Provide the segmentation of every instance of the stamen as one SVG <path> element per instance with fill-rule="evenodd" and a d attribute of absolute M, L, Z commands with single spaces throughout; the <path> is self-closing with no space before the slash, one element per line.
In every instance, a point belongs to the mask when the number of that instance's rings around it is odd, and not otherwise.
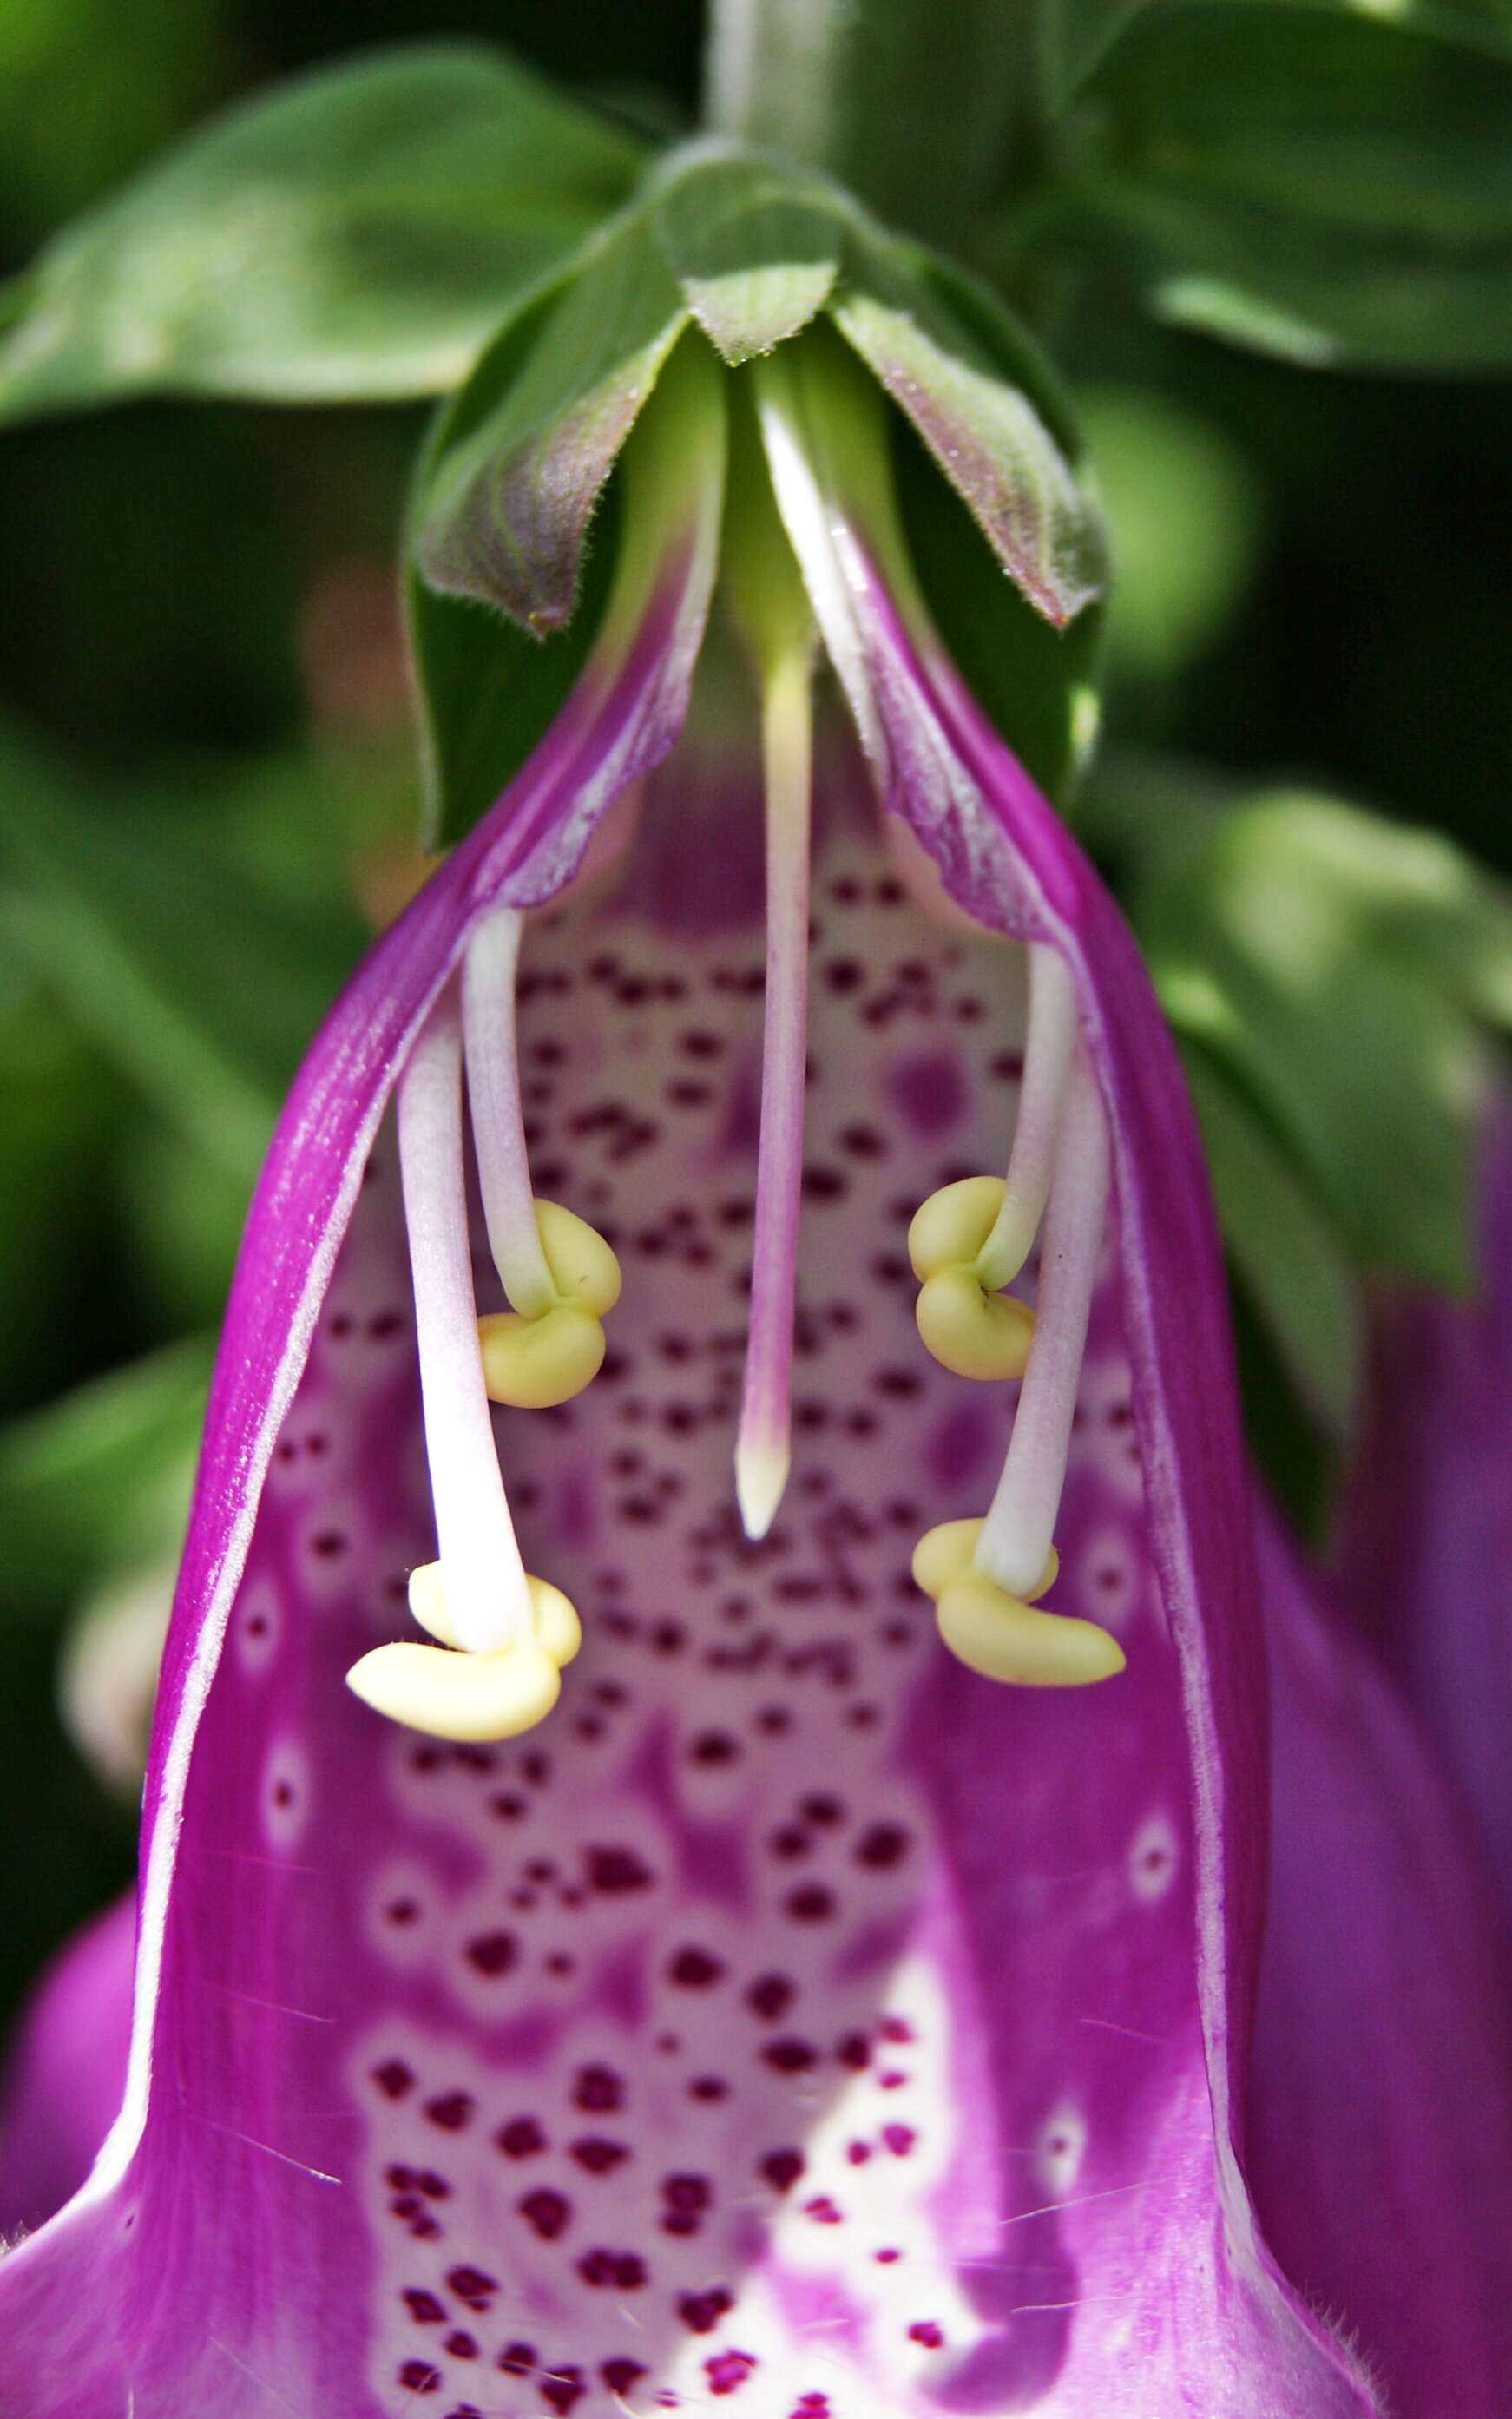
<path fill-rule="evenodd" d="M 490 1654 L 532 1637 L 530 1595 L 501 1479 L 480 1357 L 468 1223 L 462 1139 L 461 1033 L 455 1004 L 447 999 L 435 1012 L 417 1042 L 398 1084 L 398 1144 L 415 1304 L 426 1452 L 446 1606 L 456 1642 L 473 1656 Z"/>
<path fill-rule="evenodd" d="M 1058 1559 L 1053 1547 L 1033 1588 L 1012 1595 L 977 1566 L 984 1521 L 964 1518 L 943 1524 L 922 1537 L 912 1560 L 915 1582 L 936 1602 L 936 1622 L 943 1641 L 961 1662 L 985 1678 L 1021 1686 L 1067 1687 L 1093 1684 L 1124 1669 L 1125 1657 L 1118 1642 L 1096 1624 L 1033 1609 L 1058 1575 Z"/>
<path fill-rule="evenodd" d="M 1017 1599 L 1036 1585 L 1046 1563 L 1061 1494 L 1108 1195 L 1109 1152 L 1106 1127 L 1094 1075 L 1078 1055 L 1067 1086 L 1041 1255 L 1039 1299 L 1035 1328 L 1004 1468 L 975 1552 L 975 1568 Z"/>
<path fill-rule="evenodd" d="M 750 1312 L 735 1469 L 737 1498 L 746 1533 L 753 1541 L 766 1534 L 782 1497 L 791 1460 L 791 1391 L 806 1071 L 810 830 L 811 740 L 809 649 L 806 641 L 773 655 L 763 676 L 763 739 L 766 786 L 766 962 L 763 1074 Z"/>
<path fill-rule="evenodd" d="M 1059 950 L 1045 944 L 1028 945 L 1028 1010 L 1024 1072 L 1006 1181 L 995 1222 L 976 1261 L 976 1272 L 984 1290 L 995 1293 L 1017 1276 L 1029 1254 L 1044 1212 L 1055 1163 L 1057 1139 L 1077 1030 L 1077 1009 L 1073 978 Z"/>
<path fill-rule="evenodd" d="M 492 1401 L 532 1410 L 570 1400 L 595 1377 L 606 1354 L 602 1319 L 619 1298 L 621 1276 L 615 1255 L 592 1226 L 561 1205 L 534 1198 L 532 1192 L 519 1088 L 515 986 L 524 920 L 519 912 L 502 907 L 485 917 L 469 940 L 462 972 L 462 1012 L 471 1117 L 489 1247 L 511 1310 L 478 1321 L 486 1392 Z"/>

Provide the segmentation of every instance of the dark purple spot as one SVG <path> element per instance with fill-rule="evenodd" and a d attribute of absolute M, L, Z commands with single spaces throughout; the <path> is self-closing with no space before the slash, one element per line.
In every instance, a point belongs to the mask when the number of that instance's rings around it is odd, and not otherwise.
<path fill-rule="evenodd" d="M 857 1862 L 869 1868 L 879 1871 L 892 1869 L 905 1857 L 910 1843 L 908 1832 L 896 1824 L 882 1822 L 870 1826 L 857 1843 L 856 1853 Z"/>
<path fill-rule="evenodd" d="M 747 1994 L 747 2003 L 753 2012 L 764 2021 L 775 2022 L 784 2014 L 795 1995 L 795 1984 L 786 1977 L 776 1972 L 759 1977 L 749 1987 Z"/>
<path fill-rule="evenodd" d="M 760 2054 L 764 2063 L 775 2072 L 782 2073 L 797 2073 L 810 2071 L 818 2061 L 818 2052 L 810 2042 L 794 2036 L 782 2036 L 766 2043 Z"/>
<path fill-rule="evenodd" d="M 438 2096 L 425 2103 L 424 2111 L 432 2123 L 448 2132 L 457 2132 L 466 2127 L 473 2113 L 475 2103 L 469 2093 L 458 2090 Z"/>
<path fill-rule="evenodd" d="M 588 2173 L 597 2176 L 609 2173 L 630 2156 L 629 2150 L 625 2145 L 603 2136 L 583 2136 L 570 2146 L 570 2156 Z"/>
<path fill-rule="evenodd" d="M 765 2154 L 760 2163 L 759 2172 L 763 2179 L 776 2190 L 784 2194 L 791 2190 L 805 2172 L 806 2161 L 802 2152 L 795 2148 L 782 2148 Z"/>
<path fill-rule="evenodd" d="M 517 2205 L 519 2211 L 540 2239 L 549 2242 L 558 2240 L 571 2220 L 571 2205 L 563 2195 L 548 2187 L 539 2187 L 522 2198 Z"/>
<path fill-rule="evenodd" d="M 601 2247 L 589 2251 L 578 2261 L 578 2273 L 591 2288 L 634 2290 L 644 2286 L 648 2278 L 644 2259 L 637 2252 L 612 2251 Z"/>
<path fill-rule="evenodd" d="M 476 2311 L 484 2311 L 498 2288 L 498 2280 L 474 2266 L 463 2264 L 449 2272 L 446 2280 L 448 2287 L 466 2306 Z"/>
<path fill-rule="evenodd" d="M 589 1886 L 602 1895 L 618 1895 L 640 1891 L 653 1886 L 655 1876 L 641 1857 L 634 1852 L 622 1846 L 589 1847 L 584 1854 Z"/>
<path fill-rule="evenodd" d="M 505 2123 L 495 2137 L 499 2149 L 510 2159 L 522 2159 L 544 2152 L 548 2146 L 546 2134 L 536 2118 L 528 2115 L 517 2117 Z"/>
<path fill-rule="evenodd" d="M 445 2317 L 444 2305 L 433 2292 L 421 2288 L 406 2288 L 401 2296 L 413 2320 L 419 2324 L 441 2323 Z"/>
<path fill-rule="evenodd" d="M 806 1883 L 791 1892 L 784 1903 L 786 1912 L 793 1920 L 808 1923 L 827 1920 L 834 1915 L 836 1903 L 834 1894 L 826 1886 L 817 1883 Z"/>
<path fill-rule="evenodd" d="M 509 1971 L 517 1961 L 517 1944 L 514 1935 L 504 1931 L 495 1931 L 478 1936 L 467 1944 L 466 1953 L 469 1962 L 481 1973 L 489 1978 L 496 1978 Z"/>
<path fill-rule="evenodd" d="M 719 1980 L 725 1970 L 722 1962 L 697 1945 L 689 1945 L 677 1951 L 671 1962 L 668 1970 L 671 1981 L 681 1988 L 699 1989 L 710 1987 Z"/>
<path fill-rule="evenodd" d="M 701 2334 L 710 2333 L 733 2306 L 733 2297 L 725 2288 L 716 2286 L 702 2291 L 681 2295 L 677 2304 L 678 2314 L 690 2333 Z"/>
<path fill-rule="evenodd" d="M 374 2069 L 372 2078 L 385 2097 L 393 2100 L 401 2099 L 413 2088 L 415 2077 L 410 2068 L 398 2058 L 390 2058 Z"/>
<path fill-rule="evenodd" d="M 579 2069 L 575 2081 L 574 2104 L 582 2112 L 598 2114 L 617 2112 L 624 2106 L 625 2089 L 623 2080 L 614 2071 L 602 2064 L 592 2064 Z"/>

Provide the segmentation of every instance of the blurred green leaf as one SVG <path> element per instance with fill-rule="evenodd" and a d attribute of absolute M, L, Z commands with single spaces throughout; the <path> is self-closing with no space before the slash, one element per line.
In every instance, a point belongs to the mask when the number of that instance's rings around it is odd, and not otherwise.
<path fill-rule="evenodd" d="M 1356 1405 L 1363 1364 L 1363 1303 L 1360 1285 L 1341 1239 L 1293 1169 L 1271 1128 L 1201 1048 L 1189 1044 L 1182 1054 L 1186 1075 L 1200 1126 L 1221 1225 L 1231 1262 L 1273 1336 L 1278 1352 L 1302 1398 L 1324 1425 L 1339 1439 L 1349 1435 Z"/>
<path fill-rule="evenodd" d="M 1183 803 L 1179 774 L 1170 769 L 1136 776 L 1141 814 L 1130 816 L 1117 763 L 1103 769 L 1085 804 L 1085 826 L 1094 845 L 1110 844 L 1127 870 L 1131 912 L 1165 1009 L 1180 1038 L 1200 1046 L 1263 1118 L 1360 1270 L 1388 1271 L 1452 1289 L 1470 1285 L 1471 1191 L 1476 1124 L 1491 1071 L 1483 1024 L 1507 1024 L 1512 996 L 1512 895 L 1436 836 L 1407 831 L 1330 799 L 1279 791 L 1227 807 L 1207 788 Z"/>
<path fill-rule="evenodd" d="M 1246 457 L 1224 431 L 1175 398 L 1130 387 L 1102 386 L 1078 393 L 1078 407 L 1110 532 L 1116 571 L 1109 600 L 1109 640 L 1115 672 L 1126 671 L 1153 686 L 1172 683 L 1218 639 L 1255 575 L 1260 549 L 1262 501 L 1258 482 Z"/>
<path fill-rule="evenodd" d="M 1193 0 L 1038 0 L 1039 54 L 1045 102 L 1052 115 L 1058 115 L 1124 36 L 1156 17 L 1194 17 Z M 1288 6 L 1360 11 L 1496 54 L 1512 54 L 1512 8 L 1507 0 L 1398 0 L 1372 11 L 1359 0 L 1210 0 L 1210 5 L 1288 10 Z"/>
<path fill-rule="evenodd" d="M 1136 18 L 1088 89 L 1088 107 L 1072 131 L 1059 180 L 1026 212 L 1019 237 L 1036 251 L 1061 239 L 1112 259 L 1134 283 L 1156 316 L 1304 364 L 1457 374 L 1506 368 L 1512 349 L 1512 39 L 1499 54 L 1447 43 L 1382 16 L 1257 5 L 1149 9 Z"/>
<path fill-rule="evenodd" d="M 463 377 L 498 322 L 575 250 L 594 223 L 623 201 L 643 158 L 638 143 L 550 90 L 501 54 L 459 44 L 396 50 L 344 61 L 238 108 L 56 239 L 0 306 L 0 418 L 77 408 L 151 391 L 229 393 L 284 400 L 399 396 L 442 391 Z"/>
<path fill-rule="evenodd" d="M 196 1449 L 213 1355 L 213 1338 L 196 1336 L 89 1383 L 0 1430 L 0 1615 L 55 1613 L 99 1575 L 148 1561 L 177 1542 L 168 1533 L 181 1516 L 186 1476 Z"/>
<path fill-rule="evenodd" d="M 116 1064 L 203 1149 L 248 1179 L 258 1164 L 279 1102 L 313 1032 L 358 953 L 363 937 L 355 917 L 305 910 L 264 893 L 179 815 L 149 804 L 101 802 L 8 740 L 0 750 L 0 849 L 17 880 L 3 907 L 6 937 L 58 995 L 102 1055 Z"/>

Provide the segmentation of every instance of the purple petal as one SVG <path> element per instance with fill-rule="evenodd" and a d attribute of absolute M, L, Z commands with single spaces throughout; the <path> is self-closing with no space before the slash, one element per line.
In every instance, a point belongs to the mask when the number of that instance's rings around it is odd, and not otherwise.
<path fill-rule="evenodd" d="M 62 1949 L 44 1974 L 29 2004 L 8 2057 L 0 2103 L 0 2237 L 34 2228 L 54 2213 L 81 2185 L 121 2104 L 127 2062 L 136 1919 L 134 1890 L 92 1921 Z"/>
<path fill-rule="evenodd" d="M 532 924 L 519 1003 L 534 1182 L 611 1228 L 628 1277 L 601 1377 L 578 1403 L 498 1423 L 528 1564 L 575 1595 L 587 1638 L 548 1725 L 500 1749 L 451 1749 L 381 1727 L 341 1686 L 353 1653 L 403 1627 L 404 1572 L 430 1551 L 409 1295 L 390 1148 L 377 1132 L 384 1088 L 481 899 L 525 886 L 525 850 L 603 737 L 556 733 L 497 828 L 457 855 L 361 976 L 301 1076 L 260 1195 L 233 1302 L 149 1784 L 148 1905 L 130 2111 L 85 2194 L 0 2269 L 14 2419 L 313 2412 L 346 2419 L 736 2408 L 762 2419 L 919 2419 L 930 2411 L 1318 2419 L 1373 2408 L 1357 2365 L 1283 2288 L 1255 2234 L 1231 2134 L 1258 1918 L 1264 1776 L 1251 1555 L 1214 1240 L 1189 1118 L 1138 962 L 1110 906 L 1023 776 L 955 703 L 940 743 L 986 806 L 971 834 L 988 920 L 1057 937 L 1076 968 L 1115 1128 L 1119 1230 L 1098 1290 L 1061 1524 L 1062 1601 L 1119 1630 L 1130 1671 L 1097 1692 L 1057 1698 L 994 1690 L 946 1658 L 906 1566 L 920 1529 L 982 1508 L 1002 1454 L 1009 1406 L 934 1369 L 918 1347 L 903 1229 L 920 1195 L 955 1172 L 1000 1163 L 1017 1074 L 1014 955 L 911 904 L 846 777 L 823 799 L 792 1492 L 766 1541 L 743 1539 L 731 1478 L 753 1209 L 764 932 L 757 915 L 646 914 L 643 879 Z M 675 758 L 643 802 L 642 861 L 729 861 L 746 784 L 682 784 Z M 875 640 L 921 712 L 936 709 L 900 637 L 879 621 Z"/>
<path fill-rule="evenodd" d="M 1469 1306 L 1423 1292 L 1399 1293 L 1378 1302 L 1373 1331 L 1366 1423 L 1341 1517 L 1337 1561 L 1343 1595 L 1381 1650 L 1463 1793 L 1502 1889 L 1504 1907 L 1512 1913 L 1512 1761 L 1506 1747 L 1512 1714 L 1512 1116 L 1504 1107 L 1487 1132 L 1483 1162 L 1481 1232 L 1482 1295 Z"/>
<path fill-rule="evenodd" d="M 1271 1653 L 1273 1755 L 1272 1885 L 1250 2097 L 1250 2172 L 1269 2238 L 1298 2286 L 1360 2342 L 1396 2419 L 1495 2419 L 1512 2369 L 1512 1993 L 1494 1901 L 1456 1805 L 1389 1684 L 1355 1637 L 1316 1610 L 1294 1556 L 1273 1522 L 1262 1525 L 1262 1564 Z"/>

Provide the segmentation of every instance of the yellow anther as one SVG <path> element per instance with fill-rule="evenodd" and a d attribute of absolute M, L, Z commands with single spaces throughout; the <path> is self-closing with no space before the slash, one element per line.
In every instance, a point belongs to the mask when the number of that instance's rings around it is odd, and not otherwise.
<path fill-rule="evenodd" d="M 535 1639 L 559 1668 L 573 1660 L 581 1645 L 581 1627 L 576 1609 L 563 1592 L 548 1582 L 527 1574 L 526 1581 Z M 409 1582 L 409 1609 L 418 1624 L 445 1646 L 455 1647 L 457 1641 L 445 1596 L 440 1563 L 435 1562 L 415 1567 Z"/>
<path fill-rule="evenodd" d="M 1026 1365 L 1035 1316 L 1026 1304 L 984 1286 L 976 1263 L 996 1221 L 1005 1190 L 1003 1179 L 986 1176 L 961 1179 L 937 1191 L 922 1204 L 910 1225 L 908 1241 L 911 1262 L 922 1284 L 916 1313 L 919 1335 L 933 1357 L 953 1374 L 984 1382 L 1022 1379 Z"/>
<path fill-rule="evenodd" d="M 415 1731 L 459 1742 L 499 1741 L 536 1727 L 553 1709 L 562 1687 L 558 1665 L 540 1641 L 532 1638 L 490 1655 L 471 1655 L 416 1641 L 397 1641 L 370 1650 L 347 1674 L 347 1686 L 370 1708 Z"/>
<path fill-rule="evenodd" d="M 619 1300 L 622 1282 L 620 1267 L 613 1250 L 589 1223 L 560 1204 L 537 1198 L 534 1207 L 541 1243 L 561 1301 L 603 1318 Z"/>
<path fill-rule="evenodd" d="M 521 1409 L 543 1409 L 567 1402 L 583 1390 L 596 1374 L 605 1357 L 606 1340 L 600 1318 L 588 1312 L 562 1304 L 532 1319 L 511 1312 L 484 1317 L 478 1324 L 486 1390 L 492 1402 Z"/>
<path fill-rule="evenodd" d="M 913 1559 L 913 1575 L 923 1592 L 935 1600 L 937 1627 L 944 1643 L 966 1667 L 994 1681 L 1034 1687 L 1084 1686 L 1116 1674 L 1126 1664 L 1122 1650 L 1109 1634 L 1092 1623 L 1031 1609 L 1056 1581 L 1058 1559 L 1053 1548 L 1041 1580 L 1027 1597 L 1014 1596 L 974 1565 L 973 1556 L 984 1523 L 979 1519 L 963 1519 L 940 1525 L 921 1538 Z"/>
<path fill-rule="evenodd" d="M 912 1560 L 912 1576 L 922 1592 L 936 1601 L 949 1583 L 969 1574 L 973 1568 L 976 1551 L 985 1522 L 980 1518 L 952 1520 L 936 1526 L 920 1537 Z M 1059 1556 L 1053 1546 L 1043 1571 L 1036 1586 L 1018 1600 L 1033 1606 L 1053 1587 L 1059 1572 Z"/>
<path fill-rule="evenodd" d="M 532 1316 L 513 1311 L 486 1317 L 478 1322 L 486 1387 L 492 1401 L 517 1408 L 543 1409 L 569 1401 L 594 1379 L 602 1364 L 606 1347 L 601 1320 L 620 1298 L 621 1271 L 614 1252 L 592 1225 L 560 1204 L 538 1199 L 534 1206 L 538 1235 L 556 1293 L 556 1301 Z"/>
<path fill-rule="evenodd" d="M 1033 1310 L 1014 1297 L 985 1291 L 969 1267 L 958 1266 L 940 1270 L 926 1279 L 918 1297 L 916 1315 L 919 1336 L 934 1360 L 955 1376 L 980 1381 L 1020 1379 L 1025 1374 L 1034 1325 Z"/>
<path fill-rule="evenodd" d="M 916 1276 L 923 1281 L 948 1268 L 974 1264 L 995 1223 L 1006 1189 L 1003 1178 L 983 1176 L 960 1179 L 939 1189 L 923 1202 L 912 1220 L 908 1235 L 908 1250 Z"/>
<path fill-rule="evenodd" d="M 455 1632 L 446 1600 L 440 1564 L 432 1562 L 411 1572 L 409 1590 L 410 1613 L 440 1644 L 397 1641 L 371 1650 L 347 1672 L 347 1684 L 369 1707 L 412 1729 L 459 1742 L 498 1741 L 532 1729 L 550 1713 L 561 1692 L 560 1670 L 576 1656 L 582 1641 L 579 1614 L 565 1595 L 548 1582 L 527 1576 L 533 1635 L 489 1655 L 455 1653 Z"/>

